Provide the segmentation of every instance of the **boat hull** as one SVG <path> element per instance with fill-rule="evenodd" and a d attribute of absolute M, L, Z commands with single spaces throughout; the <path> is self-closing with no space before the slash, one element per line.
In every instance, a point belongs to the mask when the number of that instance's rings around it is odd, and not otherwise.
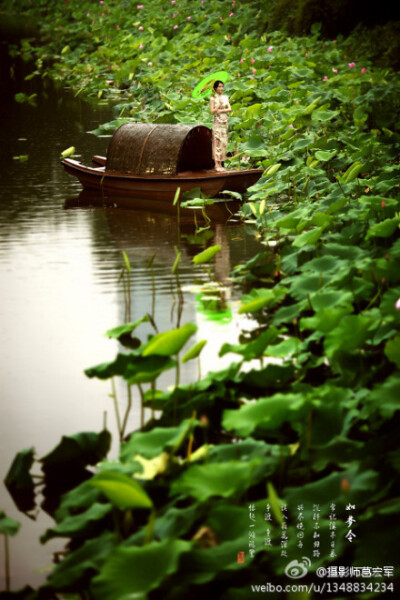
<path fill-rule="evenodd" d="M 263 169 L 243 170 L 231 170 L 220 172 L 213 170 L 207 170 L 195 172 L 189 171 L 170 176 L 150 175 L 143 176 L 107 171 L 105 166 L 89 167 L 75 160 L 69 158 L 62 160 L 62 164 L 68 173 L 78 178 L 84 189 L 96 190 L 108 195 L 121 195 L 144 200 L 170 201 L 174 199 L 177 189 L 180 188 L 181 194 L 195 188 L 200 188 L 203 193 L 209 196 L 216 196 L 223 191 L 231 191 L 243 193 L 261 177 Z M 101 157 L 96 157 L 95 164 L 101 164 Z"/>

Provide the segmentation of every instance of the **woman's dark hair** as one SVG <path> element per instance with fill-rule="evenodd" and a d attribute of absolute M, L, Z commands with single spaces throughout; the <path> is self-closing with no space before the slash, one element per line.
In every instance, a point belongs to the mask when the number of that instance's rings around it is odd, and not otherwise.
<path fill-rule="evenodd" d="M 224 85 L 222 81 L 218 80 L 216 80 L 213 85 L 213 89 L 216 90 L 219 84 L 220 84 Z"/>

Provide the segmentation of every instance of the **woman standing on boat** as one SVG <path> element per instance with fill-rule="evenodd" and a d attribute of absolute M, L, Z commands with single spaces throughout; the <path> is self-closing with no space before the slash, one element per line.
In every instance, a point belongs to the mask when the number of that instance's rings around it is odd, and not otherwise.
<path fill-rule="evenodd" d="M 223 171 L 225 170 L 222 163 L 226 158 L 228 139 L 228 122 L 229 120 L 228 113 L 231 112 L 231 108 L 228 97 L 223 94 L 224 88 L 224 83 L 218 80 L 213 83 L 214 94 L 210 99 L 210 111 L 214 118 L 212 130 L 212 144 L 213 158 L 215 162 L 215 167 L 217 171 Z"/>

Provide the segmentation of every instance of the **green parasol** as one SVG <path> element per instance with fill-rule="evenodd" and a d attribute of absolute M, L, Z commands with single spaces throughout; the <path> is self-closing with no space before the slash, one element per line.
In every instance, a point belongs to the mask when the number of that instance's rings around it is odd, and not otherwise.
<path fill-rule="evenodd" d="M 228 72 L 224 71 L 219 71 L 205 77 L 195 88 L 192 93 L 192 98 L 201 98 L 210 95 L 212 92 L 215 81 L 219 80 L 224 83 L 228 80 L 229 76 Z"/>

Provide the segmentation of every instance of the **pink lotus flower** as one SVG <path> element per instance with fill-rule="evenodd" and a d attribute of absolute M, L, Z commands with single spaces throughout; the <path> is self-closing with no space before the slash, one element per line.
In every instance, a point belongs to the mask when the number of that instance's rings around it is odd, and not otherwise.
<path fill-rule="evenodd" d="M 187 20 L 190 21 L 191 19 L 190 15 L 189 17 L 188 15 Z"/>
<path fill-rule="evenodd" d="M 239 78 L 241 76 L 239 72 L 237 75 Z"/>
<path fill-rule="evenodd" d="M 232 11 L 229 15 L 229 17 L 235 16 L 234 15 L 234 14 Z"/>
<path fill-rule="evenodd" d="M 396 301 L 395 306 L 395 308 L 398 310 L 400 310 L 400 298 Z"/>
<path fill-rule="evenodd" d="M 172 28 L 174 29 L 178 29 L 178 25 L 176 25 Z"/>
<path fill-rule="evenodd" d="M 240 63 L 243 63 L 243 60 L 245 59 L 241 58 L 240 61 Z"/>
<path fill-rule="evenodd" d="M 366 73 L 367 71 L 367 69 L 363 67 L 362 69 L 361 67 L 361 73 Z"/>
<path fill-rule="evenodd" d="M 140 43 L 139 49 L 143 49 L 143 45 L 141 44 Z"/>
<path fill-rule="evenodd" d="M 350 62 L 349 64 L 348 62 L 348 67 L 350 68 L 354 68 L 356 65 L 356 63 L 354 62 Z"/>
<path fill-rule="evenodd" d="M 384 200 L 382 200 L 381 205 L 382 208 L 385 208 L 386 204 Z"/>
<path fill-rule="evenodd" d="M 153 63 L 152 62 L 148 62 L 147 65 L 148 66 L 153 66 Z"/>
<path fill-rule="evenodd" d="M 296 100 L 295 103 L 298 104 L 299 104 L 299 100 Z"/>
<path fill-rule="evenodd" d="M 220 21 L 224 20 L 223 19 L 221 15 L 220 17 Z"/>
<path fill-rule="evenodd" d="M 290 123 L 289 128 L 294 129 L 294 127 L 292 123 L 291 125 Z"/>
<path fill-rule="evenodd" d="M 252 74 L 255 74 L 256 73 L 256 69 L 253 68 L 252 70 Z"/>
<path fill-rule="evenodd" d="M 175 0 L 171 0 L 171 4 L 175 4 Z"/>
<path fill-rule="evenodd" d="M 272 52 L 273 48 L 273 46 L 269 46 L 271 47 L 268 47 L 267 52 Z"/>
<path fill-rule="evenodd" d="M 137 5 L 137 9 L 143 9 L 144 7 L 144 5 Z"/>
<path fill-rule="evenodd" d="M 255 63 L 255 59 L 253 57 L 251 60 L 251 63 Z"/>
<path fill-rule="evenodd" d="M 138 30 L 141 31 L 143 31 L 144 27 L 143 29 L 143 26 L 139 26 Z"/>
<path fill-rule="evenodd" d="M 338 69 L 334 68 L 332 68 L 332 70 L 335 74 L 338 73 Z"/>
<path fill-rule="evenodd" d="M 327 81 L 328 79 L 329 78 L 325 75 L 323 78 L 323 81 Z"/>
<path fill-rule="evenodd" d="M 119 24 L 118 26 L 117 24 L 116 29 L 119 30 L 120 28 Z"/>

